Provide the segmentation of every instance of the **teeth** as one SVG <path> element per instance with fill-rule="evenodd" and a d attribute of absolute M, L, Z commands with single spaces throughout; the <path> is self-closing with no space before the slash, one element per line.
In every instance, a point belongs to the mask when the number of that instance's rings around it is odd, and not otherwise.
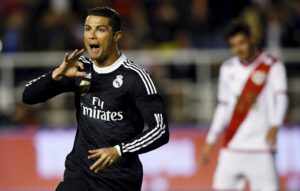
<path fill-rule="evenodd" d="M 97 45 L 90 45 L 90 48 L 93 48 L 91 49 L 95 48 L 99 48 L 99 46 Z"/>

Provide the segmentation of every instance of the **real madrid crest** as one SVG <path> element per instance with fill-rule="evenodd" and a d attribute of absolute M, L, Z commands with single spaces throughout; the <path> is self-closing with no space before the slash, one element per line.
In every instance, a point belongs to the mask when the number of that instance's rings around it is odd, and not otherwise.
<path fill-rule="evenodd" d="M 266 80 L 267 74 L 265 72 L 261 71 L 256 71 L 252 74 L 251 78 L 253 82 L 257 85 L 262 85 Z"/>
<path fill-rule="evenodd" d="M 120 88 L 122 86 L 123 82 L 123 76 L 121 75 L 117 75 L 115 80 L 113 82 L 113 86 L 116 88 Z"/>

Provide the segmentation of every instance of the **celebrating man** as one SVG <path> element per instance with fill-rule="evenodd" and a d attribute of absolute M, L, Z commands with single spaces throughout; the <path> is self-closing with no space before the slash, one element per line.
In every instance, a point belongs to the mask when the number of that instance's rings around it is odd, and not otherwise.
<path fill-rule="evenodd" d="M 74 92 L 75 96 L 76 115 L 78 127 L 73 149 L 66 159 L 64 179 L 57 187 L 56 191 L 85 191 L 102 190 L 135 191 L 140 190 L 143 176 L 142 165 L 137 155 L 155 149 L 168 142 L 169 136 L 166 114 L 161 98 L 149 74 L 131 61 L 118 49 L 118 42 L 122 37 L 120 16 L 115 10 L 105 7 L 98 7 L 89 10 L 84 27 L 84 44 L 90 58 L 82 56 L 84 50 L 75 50 L 71 55 L 66 54 L 62 63 L 58 68 L 27 83 L 23 96 L 23 101 L 28 104 L 33 104 L 43 102 L 63 92 Z M 143 131 L 145 121 L 149 128 Z"/>

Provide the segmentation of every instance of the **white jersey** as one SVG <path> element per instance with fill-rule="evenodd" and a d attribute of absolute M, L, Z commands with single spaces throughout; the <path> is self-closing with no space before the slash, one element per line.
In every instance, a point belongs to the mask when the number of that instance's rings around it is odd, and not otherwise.
<path fill-rule="evenodd" d="M 207 137 L 207 143 L 214 143 L 218 135 L 223 129 L 227 127 L 230 120 L 233 114 L 234 109 L 238 99 L 241 94 L 248 79 L 254 77 L 253 70 L 262 62 L 268 65 L 272 65 L 268 74 L 266 83 L 257 98 L 255 103 L 250 109 L 241 124 L 228 144 L 227 147 L 231 149 L 241 150 L 262 151 L 268 150 L 270 149 L 266 141 L 267 132 L 272 127 L 281 125 L 283 121 L 287 105 L 287 99 L 286 95 L 287 85 L 286 75 L 284 65 L 270 56 L 264 53 L 260 53 L 252 63 L 246 65 L 241 63 L 238 57 L 233 57 L 222 64 L 220 71 L 218 93 L 218 99 L 219 103 L 215 113 L 211 128 Z"/>

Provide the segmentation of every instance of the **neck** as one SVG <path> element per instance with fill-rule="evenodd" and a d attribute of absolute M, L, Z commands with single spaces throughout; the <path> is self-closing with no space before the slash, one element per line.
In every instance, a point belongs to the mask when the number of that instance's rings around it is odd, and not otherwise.
<path fill-rule="evenodd" d="M 249 55 L 249 57 L 240 61 L 244 64 L 249 64 L 253 62 L 257 57 L 260 53 L 261 52 L 255 49 L 253 49 Z"/>
<path fill-rule="evenodd" d="M 96 66 L 101 68 L 103 67 L 107 67 L 111 65 L 120 57 L 121 53 L 117 48 L 108 56 L 109 57 L 105 59 L 100 61 L 96 60 L 93 59 L 93 60 L 96 65 Z"/>

